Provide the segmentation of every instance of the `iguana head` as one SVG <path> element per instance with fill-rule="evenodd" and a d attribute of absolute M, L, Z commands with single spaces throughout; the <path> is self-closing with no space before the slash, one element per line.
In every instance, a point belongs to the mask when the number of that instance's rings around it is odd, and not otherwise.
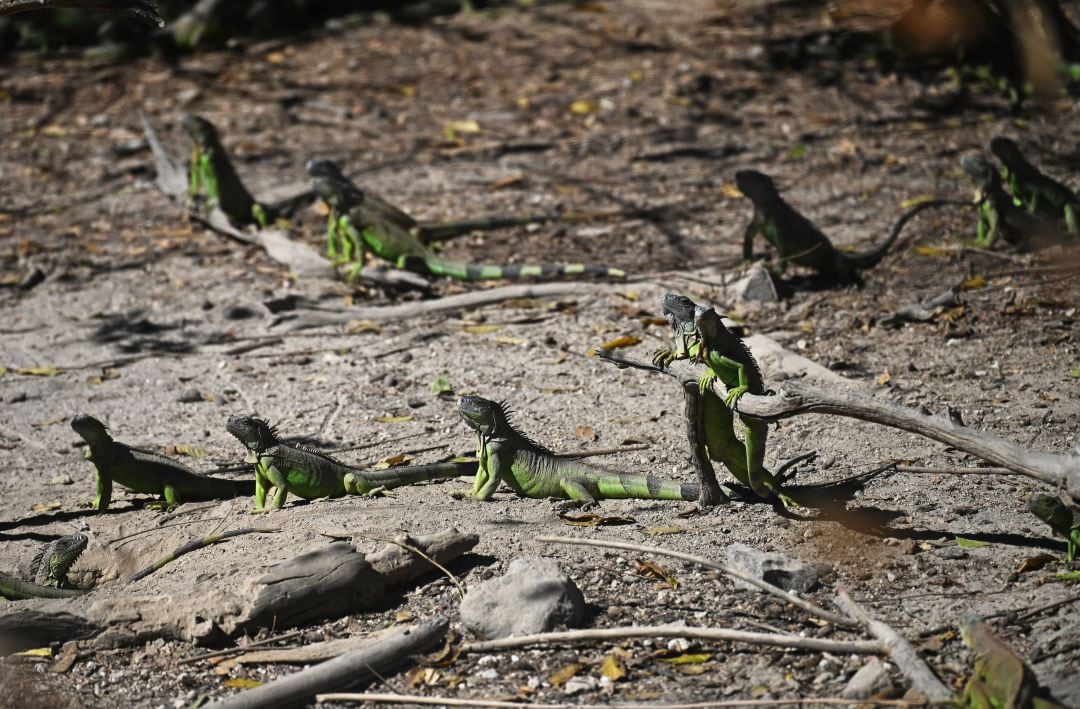
<path fill-rule="evenodd" d="M 1011 164 L 1021 163 L 1026 161 L 1023 157 L 1018 145 L 1012 140 L 1003 136 L 999 136 L 991 140 L 990 145 L 991 152 L 1003 163 L 1007 166 Z"/>
<path fill-rule="evenodd" d="M 89 537 L 80 533 L 64 536 L 42 547 L 31 563 L 30 574 L 36 583 L 43 586 L 56 585 L 65 578 L 68 571 L 87 546 Z"/>
<path fill-rule="evenodd" d="M 735 173 L 735 184 L 741 193 L 756 203 L 773 201 L 781 198 L 774 182 L 768 175 L 754 170 L 740 170 Z"/>
<path fill-rule="evenodd" d="M 106 443 L 112 440 L 104 424 L 97 419 L 91 416 L 83 414 L 79 414 L 72 418 L 70 425 L 73 430 L 77 433 L 91 446 L 102 443 Z"/>
<path fill-rule="evenodd" d="M 662 312 L 673 330 L 675 345 L 675 353 L 681 357 L 691 356 L 690 348 L 698 341 L 694 321 L 694 314 L 697 304 L 686 296 L 669 293 L 663 295 L 661 299 Z"/>
<path fill-rule="evenodd" d="M 311 159 L 306 164 L 306 168 L 313 181 L 313 189 L 331 208 L 340 213 L 344 213 L 363 202 L 365 194 L 355 186 L 342 172 L 337 164 L 332 161 L 321 159 Z"/>
<path fill-rule="evenodd" d="M 983 193 L 991 187 L 997 175 L 997 173 L 988 161 L 980 155 L 970 155 L 962 158 L 961 163 L 962 168 L 969 178 Z"/>
<path fill-rule="evenodd" d="M 272 447 L 278 443 L 277 430 L 264 420 L 255 417 L 247 416 L 232 415 L 227 420 L 226 429 L 235 437 L 250 451 L 259 452 Z"/>
<path fill-rule="evenodd" d="M 504 404 L 496 402 L 477 396 L 462 396 L 459 402 L 459 412 L 464 422 L 478 434 L 487 437 L 492 435 L 503 425 L 508 425 L 507 411 Z"/>
<path fill-rule="evenodd" d="M 720 317 L 712 307 L 707 308 L 699 305 L 695 307 L 693 320 L 695 329 L 701 342 L 701 349 L 705 349 L 708 343 L 712 342 L 715 343 L 721 332 L 726 330 Z"/>
<path fill-rule="evenodd" d="M 215 127 L 209 121 L 202 117 L 191 113 L 184 113 L 181 117 L 181 125 L 192 141 L 201 148 L 206 149 L 219 143 L 218 133 Z"/>

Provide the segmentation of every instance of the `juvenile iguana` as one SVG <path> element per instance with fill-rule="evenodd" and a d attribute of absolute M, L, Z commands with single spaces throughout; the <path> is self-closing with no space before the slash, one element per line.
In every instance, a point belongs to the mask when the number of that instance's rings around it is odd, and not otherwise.
<path fill-rule="evenodd" d="M 689 359 L 706 363 L 710 369 L 702 376 L 699 387 L 703 397 L 705 442 L 709 458 L 723 463 L 735 478 L 765 499 L 776 494 L 776 481 L 764 465 L 768 427 L 764 421 L 739 416 L 745 438 L 741 442 L 734 432 L 733 405 L 743 393 L 766 394 L 760 370 L 754 358 L 741 339 L 729 331 L 713 309 L 700 306 L 687 297 L 669 293 L 661 297 L 662 312 L 673 329 L 675 345 L 673 350 L 661 349 L 654 354 L 653 363 L 662 369 L 676 359 Z M 711 383 L 718 377 L 728 390 L 728 396 L 722 400 L 711 391 Z"/>
<path fill-rule="evenodd" d="M 313 196 L 311 192 L 304 192 L 274 204 L 263 204 L 256 201 L 241 181 L 221 141 L 217 130 L 209 120 L 186 112 L 181 118 L 182 126 L 192 142 L 189 195 L 193 200 L 201 196 L 207 199 L 212 206 L 217 206 L 234 222 L 241 225 L 255 223 L 264 228 L 280 216 L 287 216 L 299 205 L 310 201 Z"/>
<path fill-rule="evenodd" d="M 977 709 L 1064 709 L 1064 706 L 1050 699 L 1039 697 L 1040 688 L 1034 673 L 1009 645 L 994 634 L 984 622 L 969 616 L 964 619 L 960 626 L 961 636 L 974 655 L 974 666 L 972 674 L 957 702 L 959 706 Z"/>
<path fill-rule="evenodd" d="M 1026 502 L 1027 509 L 1033 514 L 1052 528 L 1054 532 L 1066 539 L 1067 545 L 1067 560 L 1071 562 L 1075 559 L 1080 548 L 1080 513 L 1066 505 L 1059 497 L 1044 493 L 1037 493 L 1028 498 Z"/>
<path fill-rule="evenodd" d="M 33 598 L 66 598 L 84 595 L 88 591 L 66 588 L 66 573 L 87 546 L 88 538 L 82 534 L 74 534 L 64 536 L 42 546 L 31 564 L 31 573 L 34 581 L 25 581 L 14 576 L 0 573 L 0 595 L 11 600 L 17 600 Z"/>
<path fill-rule="evenodd" d="M 1000 235 L 1010 244 L 1017 245 L 1031 237 L 1048 231 L 1049 226 L 1036 216 L 1017 206 L 1005 191 L 999 174 L 989 162 L 980 156 L 966 156 L 961 161 L 962 168 L 976 186 L 976 205 L 978 220 L 976 243 L 987 248 L 992 247 Z"/>
<path fill-rule="evenodd" d="M 739 170 L 735 176 L 735 183 L 740 192 L 754 203 L 753 217 L 744 234 L 743 245 L 744 259 L 748 261 L 753 257 L 753 238 L 759 233 L 777 249 L 781 272 L 789 261 L 802 266 L 814 269 L 826 277 L 841 282 L 857 282 L 859 271 L 871 268 L 879 263 L 896 240 L 909 220 L 925 209 L 947 205 L 971 205 L 966 201 L 934 199 L 921 202 L 904 213 L 894 225 L 888 237 L 877 247 L 861 253 L 846 253 L 836 249 L 828 238 L 811 222 L 787 203 L 780 195 L 772 179 L 763 173 L 753 170 Z"/>
<path fill-rule="evenodd" d="M 409 217 L 405 222 L 400 211 L 380 200 L 371 200 L 332 163 L 321 160 L 309 162 L 308 169 L 312 176 L 314 189 L 330 207 L 327 236 L 328 248 L 341 250 L 343 260 L 353 264 L 350 278 L 362 267 L 365 250 L 370 249 L 376 256 L 392 263 L 398 268 L 463 280 L 509 279 L 588 275 L 622 278 L 627 274 L 620 269 L 577 264 L 509 265 L 488 265 L 449 261 L 437 255 L 421 242 L 414 232 L 415 222 Z"/>
<path fill-rule="evenodd" d="M 137 492 L 162 496 L 170 507 L 186 500 L 202 500 L 225 499 L 252 495 L 255 491 L 255 482 L 250 480 L 231 480 L 201 475 L 179 462 L 159 454 L 135 448 L 113 440 L 104 425 L 94 417 L 80 414 L 72 419 L 71 426 L 87 443 L 86 457 L 97 467 L 97 492 L 94 505 L 99 512 L 107 509 L 111 500 L 113 481 Z"/>
<path fill-rule="evenodd" d="M 1075 234 L 1080 232 L 1080 197 L 1066 186 L 1046 175 L 1024 158 L 1017 144 L 1009 138 L 999 136 L 991 141 L 990 149 L 1002 164 L 1001 172 L 1009 186 L 1016 204 L 1024 207 L 1031 211 L 1038 211 L 1054 219 L 1064 219 L 1068 231 Z"/>
<path fill-rule="evenodd" d="M 505 405 L 476 396 L 464 396 L 459 403 L 459 412 L 465 422 L 478 436 L 478 466 L 473 488 L 468 491 L 454 493 L 455 497 L 489 501 L 502 481 L 520 495 L 531 498 L 558 498 L 572 501 L 583 509 L 595 507 L 600 499 L 696 500 L 699 495 L 699 486 L 645 475 L 633 475 L 606 471 L 571 459 L 559 458 L 550 450 L 528 438 L 511 424 L 509 408 Z"/>
<path fill-rule="evenodd" d="M 375 471 L 365 471 L 343 464 L 318 449 L 282 440 L 274 427 L 261 419 L 249 416 L 231 415 L 227 422 L 227 430 L 247 448 L 249 455 L 247 461 L 255 465 L 255 500 L 257 508 L 265 508 L 266 496 L 270 488 L 276 488 L 273 503 L 273 508 L 282 508 L 289 492 L 305 499 L 341 497 L 346 494 L 374 496 L 393 488 L 425 481 L 471 474 L 475 468 L 475 461 L 456 461 Z"/>

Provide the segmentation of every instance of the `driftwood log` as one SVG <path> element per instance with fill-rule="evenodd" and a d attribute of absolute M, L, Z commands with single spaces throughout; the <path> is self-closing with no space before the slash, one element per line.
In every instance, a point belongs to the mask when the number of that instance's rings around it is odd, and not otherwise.
<path fill-rule="evenodd" d="M 1031 450 L 1001 437 L 964 426 L 946 415 L 929 415 L 886 401 L 836 387 L 825 389 L 796 379 L 782 382 L 776 395 L 759 395 L 743 394 L 734 407 L 740 413 L 772 422 L 806 413 L 832 414 L 871 422 L 915 433 L 957 448 L 996 465 L 1065 490 L 1075 501 L 1080 502 L 1080 454 L 1062 455 Z M 623 358 L 610 352 L 598 351 L 598 357 L 617 366 L 662 371 L 678 380 L 683 388 L 698 381 L 706 369 L 706 365 L 678 359 L 663 371 L 648 363 Z M 717 380 L 713 386 L 718 396 L 724 397 L 723 385 Z"/>
<path fill-rule="evenodd" d="M 183 595 L 152 595 L 133 592 L 134 584 L 117 584 L 97 589 L 83 597 L 64 599 L 38 599 L 0 605 L 0 654 L 77 638 L 93 637 L 100 646 L 118 646 L 160 637 L 212 644 L 240 634 L 251 634 L 268 627 L 282 628 L 353 613 L 378 603 L 388 587 L 406 584 L 435 569 L 430 561 L 402 547 L 401 543 L 418 549 L 439 564 L 445 564 L 475 547 L 479 537 L 450 528 L 439 533 L 413 538 L 403 537 L 374 554 L 366 555 L 347 542 L 336 542 L 275 564 L 264 574 L 229 584 L 215 578 Z M 153 577 L 138 583 L 153 587 Z"/>

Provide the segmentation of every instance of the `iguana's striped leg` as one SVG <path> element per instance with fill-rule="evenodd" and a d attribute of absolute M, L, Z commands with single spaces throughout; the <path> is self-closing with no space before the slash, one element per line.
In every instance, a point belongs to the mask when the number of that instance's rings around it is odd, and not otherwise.
<path fill-rule="evenodd" d="M 567 495 L 570 499 L 566 502 L 560 503 L 559 509 L 567 509 L 576 507 L 582 510 L 587 510 L 597 507 L 598 503 L 592 494 L 579 482 L 563 478 L 559 480 L 560 487 Z"/>

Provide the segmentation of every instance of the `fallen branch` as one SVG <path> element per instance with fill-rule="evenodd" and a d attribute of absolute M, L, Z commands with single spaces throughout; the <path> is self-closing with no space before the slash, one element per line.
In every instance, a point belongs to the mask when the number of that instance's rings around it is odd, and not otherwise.
<path fill-rule="evenodd" d="M 159 14 L 154 3 L 149 0 L 0 0 L 0 16 L 41 9 L 64 8 L 86 9 L 95 11 L 115 13 L 134 19 L 152 27 L 163 27 L 165 23 Z"/>
<path fill-rule="evenodd" d="M 178 665 L 193 663 L 213 658 L 246 653 L 253 649 L 288 640 L 294 639 L 302 635 L 304 631 L 293 631 L 291 632 L 243 645 L 210 652 L 191 657 L 186 658 L 176 661 Z"/>
<path fill-rule="evenodd" d="M 268 706 L 277 709 L 306 705 L 319 692 L 344 690 L 375 678 L 407 660 L 412 655 L 423 652 L 443 638 L 449 625 L 447 618 L 439 617 L 433 620 L 403 629 L 393 636 L 378 640 L 368 647 L 357 649 L 333 659 L 208 705 L 206 709 L 261 709 Z"/>
<path fill-rule="evenodd" d="M 188 553 L 211 545 L 229 538 L 251 533 L 265 533 L 280 532 L 276 529 L 240 528 L 189 541 L 176 549 L 166 556 L 140 571 L 134 574 L 128 579 L 129 583 L 145 578 L 169 563 Z"/>
<path fill-rule="evenodd" d="M 828 697 L 761 700 L 726 700 L 680 703 L 613 703 L 595 704 L 567 703 L 551 704 L 479 699 L 465 699 L 416 695 L 369 693 L 330 693 L 316 695 L 316 702 L 327 702 L 390 703 L 395 705 L 426 704 L 449 706 L 482 707 L 496 709 L 642 709 L 645 705 L 650 709 L 719 709 L 739 707 L 774 707 L 792 705 L 851 705 L 857 703 L 850 699 Z M 917 704 L 906 700 L 875 699 L 871 702 L 875 706 L 894 706 L 911 707 Z"/>
<path fill-rule="evenodd" d="M 707 558 L 661 548 L 621 542 L 567 537 L 539 536 L 536 541 L 542 543 L 555 543 L 623 549 L 629 551 L 667 556 L 714 569 L 752 585 L 788 604 L 795 606 L 815 616 L 840 626 L 854 627 L 859 624 L 846 616 L 828 611 L 763 580 L 748 575 L 736 569 Z"/>
<path fill-rule="evenodd" d="M 708 628 L 669 624 L 660 626 L 635 626 L 620 628 L 575 630 L 509 637 L 487 641 L 468 643 L 461 646 L 460 653 L 489 652 L 542 644 L 587 642 L 599 640 L 620 640 L 636 638 L 693 638 L 702 640 L 739 642 L 743 643 L 840 654 L 882 654 L 887 650 L 880 641 L 846 641 L 804 637 L 796 635 L 743 631 L 720 628 Z"/>
<path fill-rule="evenodd" d="M 385 306 L 343 309 L 339 312 L 325 315 L 296 318 L 282 317 L 278 323 L 289 323 L 287 330 L 292 331 L 343 324 L 353 320 L 395 320 L 476 308 L 508 300 L 573 295 L 588 295 L 612 292 L 620 287 L 614 284 L 593 283 L 554 282 L 535 284 L 520 284 L 486 289 L 424 301 Z"/>
<path fill-rule="evenodd" d="M 863 624 L 872 635 L 877 638 L 884 647 L 890 658 L 918 691 L 932 702 L 946 702 L 953 700 L 953 693 L 937 677 L 920 657 L 914 647 L 895 630 L 883 622 L 873 618 L 852 599 L 844 590 L 839 590 L 836 601 L 844 610 Z"/>
<path fill-rule="evenodd" d="M 1056 487 L 1063 487 L 1075 500 L 1080 500 L 1080 455 L 1063 455 L 1034 451 L 992 434 L 975 430 L 960 424 L 946 416 L 931 416 L 885 401 L 837 388 L 825 389 L 797 380 L 785 380 L 776 395 L 758 395 L 744 394 L 734 406 L 739 413 L 772 422 L 806 413 L 825 413 L 859 419 L 915 433 L 957 448 L 1016 473 L 1034 478 Z M 684 385 L 689 381 L 698 381 L 707 366 L 678 359 L 663 371 L 649 364 L 623 358 L 608 351 L 598 350 L 596 356 L 617 366 L 665 372 Z M 713 389 L 722 398 L 725 394 L 722 384 L 717 379 Z"/>

